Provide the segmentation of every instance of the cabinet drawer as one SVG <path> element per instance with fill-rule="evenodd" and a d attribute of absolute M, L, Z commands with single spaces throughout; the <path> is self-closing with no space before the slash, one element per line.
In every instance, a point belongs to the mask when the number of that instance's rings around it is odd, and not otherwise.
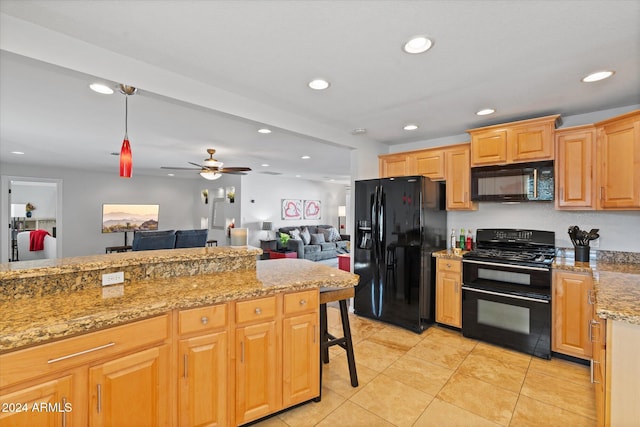
<path fill-rule="evenodd" d="M 0 355 L 0 387 L 8 386 L 26 380 L 49 374 L 65 369 L 146 346 L 166 340 L 169 336 L 170 327 L 168 314 L 152 318 L 62 340 Z"/>
<path fill-rule="evenodd" d="M 455 273 L 460 273 L 462 268 L 461 261 L 442 258 L 437 259 L 437 271 L 441 272 L 445 271 Z"/>
<path fill-rule="evenodd" d="M 284 314 L 287 315 L 313 311 L 317 309 L 319 304 L 318 301 L 318 289 L 286 294 L 284 296 Z"/>
<path fill-rule="evenodd" d="M 276 315 L 276 296 L 263 298 L 239 302 L 236 303 L 236 323 L 242 323 L 251 322 L 274 318 Z"/>
<path fill-rule="evenodd" d="M 194 308 L 194 309 L 183 310 L 179 312 L 179 333 L 182 334 L 205 331 L 217 328 L 221 328 L 227 325 L 227 305 L 225 304 L 211 306 Z"/>

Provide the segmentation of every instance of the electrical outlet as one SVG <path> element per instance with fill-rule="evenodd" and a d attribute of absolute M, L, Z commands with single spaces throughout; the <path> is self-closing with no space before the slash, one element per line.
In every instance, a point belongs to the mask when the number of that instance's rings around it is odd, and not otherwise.
<path fill-rule="evenodd" d="M 102 275 L 102 286 L 107 286 L 124 282 L 124 272 L 120 272 L 110 273 Z"/>

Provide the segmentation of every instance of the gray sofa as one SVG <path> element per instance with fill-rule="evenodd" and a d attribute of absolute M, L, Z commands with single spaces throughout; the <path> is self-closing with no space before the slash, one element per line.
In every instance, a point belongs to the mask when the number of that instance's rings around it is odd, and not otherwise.
<path fill-rule="evenodd" d="M 331 234 L 329 230 L 336 227 L 329 225 L 305 225 L 301 226 L 289 226 L 279 228 L 276 236 L 278 249 L 282 249 L 279 239 L 279 233 L 286 233 L 291 235 L 293 230 L 297 230 L 301 233 L 306 227 L 310 235 L 323 236 L 324 242 L 315 240 L 307 242 L 304 240 L 295 240 L 292 238 L 288 241 L 286 249 L 296 251 L 299 259 L 306 259 L 316 261 L 328 259 L 336 257 L 339 253 L 348 253 L 348 243 L 350 239 L 349 235 L 340 234 L 339 240 L 331 241 L 327 241 L 326 237 Z M 337 230 L 333 234 L 337 234 Z M 294 235 L 298 233 L 293 232 Z"/>

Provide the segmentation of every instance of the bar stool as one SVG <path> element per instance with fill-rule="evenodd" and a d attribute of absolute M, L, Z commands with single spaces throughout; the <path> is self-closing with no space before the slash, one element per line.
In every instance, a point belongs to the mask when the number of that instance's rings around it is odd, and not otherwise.
<path fill-rule="evenodd" d="M 346 351 L 350 375 L 351 385 L 357 388 L 358 382 L 354 354 L 348 315 L 347 299 L 354 297 L 355 293 L 353 286 L 352 288 L 320 288 L 320 344 L 320 394 L 316 401 L 320 401 L 322 389 L 322 372 L 323 364 L 329 363 L 329 349 L 331 346 L 338 345 Z M 327 302 L 339 301 L 340 313 L 343 332 L 343 337 L 337 338 L 328 332 L 327 317 Z"/>

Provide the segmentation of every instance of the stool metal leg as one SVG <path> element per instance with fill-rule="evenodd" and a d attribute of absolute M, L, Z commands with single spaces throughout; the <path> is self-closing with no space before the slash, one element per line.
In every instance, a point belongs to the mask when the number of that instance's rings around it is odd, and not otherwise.
<path fill-rule="evenodd" d="M 321 355 L 321 360 L 325 363 L 329 363 L 329 348 L 326 344 L 330 339 L 328 332 L 327 308 L 326 304 L 320 304 L 320 331 L 321 335 L 320 339 Z"/>
<path fill-rule="evenodd" d="M 346 350 L 349 368 L 351 383 L 352 387 L 357 387 L 358 383 L 353 346 L 349 322 L 348 313 L 348 309 L 346 304 L 346 300 L 340 300 L 339 303 L 344 337 L 345 339 L 345 344 L 344 348 Z"/>

